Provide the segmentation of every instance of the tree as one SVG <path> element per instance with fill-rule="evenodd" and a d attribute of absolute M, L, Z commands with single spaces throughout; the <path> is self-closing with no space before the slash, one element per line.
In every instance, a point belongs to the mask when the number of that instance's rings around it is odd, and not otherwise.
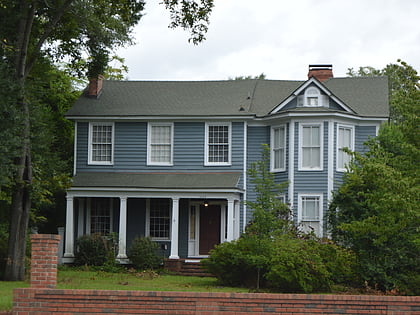
<path fill-rule="evenodd" d="M 388 74 L 390 82 L 390 98 L 391 114 L 390 121 L 381 127 L 378 137 L 367 142 L 369 152 L 364 155 L 353 153 L 353 160 L 349 166 L 342 185 L 334 196 L 330 208 L 329 219 L 332 235 L 334 239 L 355 251 L 358 259 L 360 276 L 371 286 L 383 290 L 398 289 L 407 293 L 418 294 L 420 285 L 420 239 L 419 235 L 420 213 L 418 202 L 420 195 L 419 174 L 420 148 L 418 136 L 420 99 L 419 78 L 415 69 L 399 60 L 399 64 L 391 64 L 381 71 L 370 68 L 366 72 L 366 67 L 359 71 L 356 75 Z"/>
<path fill-rule="evenodd" d="M 10 115 L 5 120 L 17 122 L 8 132 L 13 135 L 9 143 L 6 143 L 7 153 L 6 163 L 9 168 L 5 175 L 10 178 L 11 194 L 11 220 L 9 234 L 9 242 L 5 276 L 7 280 L 22 280 L 24 276 L 24 265 L 26 234 L 31 206 L 33 184 L 32 127 L 31 123 L 32 105 L 28 96 L 28 83 L 34 68 L 41 58 L 47 58 L 51 61 L 65 60 L 74 66 L 87 55 L 91 57 L 86 69 L 79 70 L 80 75 L 86 73 L 90 76 L 96 76 L 102 73 L 107 65 L 111 51 L 117 47 L 132 43 L 131 31 L 141 18 L 144 5 L 144 0 L 115 0 L 111 1 L 97 0 L 55 0 L 46 2 L 37 0 L 0 1 L 0 83 L 13 90 L 13 96 L 9 98 L 3 114 Z M 213 0 L 200 0 L 200 5 L 193 1 L 175 1 L 163 1 L 172 18 L 172 27 L 182 27 L 191 31 L 192 41 L 197 43 L 204 39 L 206 24 L 213 5 Z"/>
<path fill-rule="evenodd" d="M 256 201 L 246 201 L 246 204 L 253 209 L 253 219 L 247 227 L 248 232 L 255 235 L 259 238 L 273 237 L 273 233 L 279 233 L 280 230 L 287 234 L 290 230 L 292 225 L 290 210 L 286 204 L 278 197 L 287 187 L 289 183 L 275 184 L 274 174 L 270 172 L 270 147 L 266 144 L 262 144 L 262 156 L 260 160 L 253 162 L 247 172 L 253 185 L 253 189 L 256 193 Z"/>

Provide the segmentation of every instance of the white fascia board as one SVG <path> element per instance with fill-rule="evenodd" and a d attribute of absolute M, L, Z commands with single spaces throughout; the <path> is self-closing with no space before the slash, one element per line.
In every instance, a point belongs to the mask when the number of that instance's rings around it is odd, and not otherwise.
<path fill-rule="evenodd" d="M 303 113 L 305 112 L 284 112 L 286 113 L 281 113 L 277 115 L 261 117 L 255 119 L 261 121 L 266 121 L 276 119 L 290 117 L 294 118 L 317 117 L 339 117 L 346 118 L 354 120 L 379 121 L 384 122 L 388 120 L 388 117 L 369 117 L 357 116 L 352 114 L 348 114 L 335 112 L 309 112 Z"/>

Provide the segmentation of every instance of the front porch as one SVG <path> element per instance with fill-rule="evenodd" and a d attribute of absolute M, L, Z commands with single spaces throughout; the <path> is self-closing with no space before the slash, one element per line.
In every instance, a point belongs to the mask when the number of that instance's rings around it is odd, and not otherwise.
<path fill-rule="evenodd" d="M 67 196 L 67 208 L 65 238 L 63 262 L 71 264 L 74 260 L 75 240 L 82 235 L 97 233 L 105 234 L 118 233 L 118 254 L 116 258 L 120 263 L 128 263 L 127 250 L 135 237 L 147 236 L 158 243 L 162 256 L 171 260 L 177 260 L 181 258 L 199 258 L 206 257 L 209 251 L 217 244 L 235 239 L 239 237 L 241 230 L 240 224 L 241 220 L 240 210 L 241 204 L 240 195 L 233 193 L 206 193 L 205 198 L 191 198 L 196 196 L 175 195 L 168 196 L 162 193 L 149 193 L 147 198 L 144 193 L 117 195 L 116 193 L 104 192 L 82 192 L 70 191 Z"/>

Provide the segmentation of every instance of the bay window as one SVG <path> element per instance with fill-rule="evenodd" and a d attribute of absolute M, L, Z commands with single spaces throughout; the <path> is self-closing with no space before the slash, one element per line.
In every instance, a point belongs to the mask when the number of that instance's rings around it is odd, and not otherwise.
<path fill-rule="evenodd" d="M 300 164 L 299 166 L 300 170 L 322 170 L 322 142 L 322 124 L 300 124 L 300 145 L 299 150 Z"/>

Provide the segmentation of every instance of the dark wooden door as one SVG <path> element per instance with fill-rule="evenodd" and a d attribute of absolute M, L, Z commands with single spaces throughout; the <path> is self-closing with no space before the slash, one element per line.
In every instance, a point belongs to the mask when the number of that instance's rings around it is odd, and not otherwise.
<path fill-rule="evenodd" d="M 219 205 L 210 205 L 206 207 L 202 204 L 200 207 L 200 226 L 199 249 L 199 255 L 208 255 L 209 251 L 214 248 L 214 246 L 220 243 L 220 236 L 221 214 L 221 209 Z"/>

